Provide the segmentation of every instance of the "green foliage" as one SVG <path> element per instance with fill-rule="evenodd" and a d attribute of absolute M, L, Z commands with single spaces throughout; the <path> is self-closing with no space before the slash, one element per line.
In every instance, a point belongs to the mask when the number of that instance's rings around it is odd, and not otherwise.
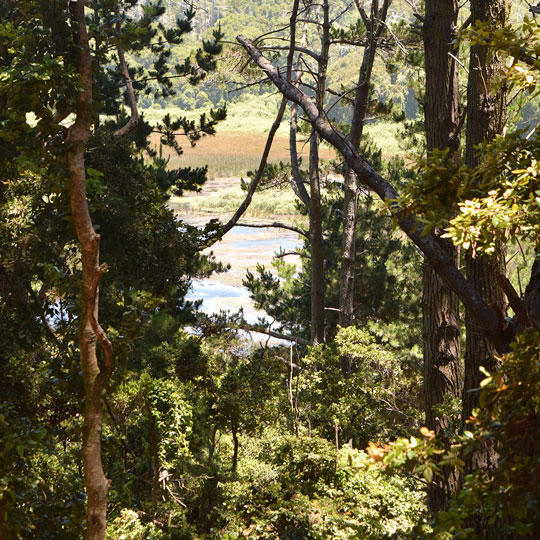
<path fill-rule="evenodd" d="M 537 507 L 540 494 L 538 482 L 540 449 L 538 443 L 540 432 L 538 417 L 540 409 L 540 372 L 538 363 L 540 336 L 537 330 L 529 329 L 519 335 L 512 347 L 513 351 L 503 357 L 500 371 L 488 375 L 481 383 L 480 407 L 473 412 L 471 431 L 465 431 L 450 444 L 441 441 L 429 430 L 421 428 L 422 436 L 399 440 L 383 447 L 372 444 L 368 451 L 375 460 L 383 460 L 392 470 L 396 467 L 421 475 L 429 484 L 440 471 L 442 465 L 454 466 L 463 471 L 463 460 L 475 448 L 488 443 L 493 445 L 499 456 L 498 468 L 491 470 L 478 470 L 465 476 L 462 487 L 451 502 L 448 510 L 437 513 L 430 525 L 421 522 L 411 538 L 468 538 L 472 539 L 520 537 L 537 531 L 539 526 Z"/>
<path fill-rule="evenodd" d="M 384 207 L 369 194 L 362 194 L 358 197 L 356 241 L 354 316 L 356 325 L 367 325 L 383 340 L 398 348 L 403 347 L 410 349 L 419 340 L 419 331 L 414 322 L 419 314 L 418 296 L 420 292 L 417 254 L 402 235 L 393 231 Z M 311 265 L 309 257 L 309 242 L 305 239 L 302 251 L 302 269 L 295 276 L 290 265 L 278 258 L 273 264 L 278 275 L 260 266 L 255 274 L 248 271 L 244 284 L 249 290 L 258 308 L 262 309 L 292 335 L 306 336 L 309 332 L 308 323 L 310 316 Z M 326 307 L 335 308 L 339 303 L 339 290 L 343 201 L 341 184 L 333 185 L 328 181 L 323 206 L 323 224 L 325 252 Z M 393 181 L 400 183 L 409 175 L 402 160 L 395 158 L 385 164 L 386 172 Z M 362 145 L 363 152 L 375 168 L 383 166 L 381 153 L 367 136 Z M 328 337 L 335 333 L 337 316 L 335 311 L 328 311 L 325 317 L 328 328 Z"/>
<path fill-rule="evenodd" d="M 410 491 L 411 486 L 397 478 L 388 479 L 381 474 L 379 467 L 370 462 L 365 453 L 345 447 L 340 450 L 336 462 L 336 451 L 332 444 L 316 437 L 280 437 L 273 434 L 264 440 L 248 441 L 247 455 L 240 468 L 238 481 L 223 483 L 221 488 L 224 501 L 219 510 L 220 519 L 212 534 L 218 538 L 291 539 L 313 539 L 340 538 L 346 539 L 379 538 L 388 533 L 410 529 L 422 508 L 421 500 Z"/>
<path fill-rule="evenodd" d="M 375 438 L 389 440 L 414 426 L 418 412 L 415 405 L 415 394 L 418 390 L 414 377 L 408 378 L 408 358 L 401 358 L 375 342 L 375 338 L 367 331 L 353 327 L 339 328 L 334 340 L 330 345 L 313 347 L 301 361 L 301 369 L 294 382 L 299 415 L 305 425 L 307 420 L 315 431 L 329 440 L 333 440 L 336 426 L 339 430 L 339 438 L 343 441 L 352 441 L 356 447 L 364 447 Z M 343 378 L 339 359 L 346 355 L 351 361 L 351 377 Z"/>
<path fill-rule="evenodd" d="M 188 442 L 192 427 L 192 413 L 190 405 L 184 401 L 178 389 L 173 381 L 162 379 L 154 379 L 142 376 L 140 380 L 141 388 L 152 421 L 155 425 L 159 438 L 158 449 L 159 457 L 164 468 L 171 468 L 177 460 L 189 455 Z"/>
<path fill-rule="evenodd" d="M 517 238 L 529 240 L 534 246 L 540 242 L 540 196 L 537 160 L 539 138 L 529 126 L 526 131 L 518 129 L 496 137 L 491 141 L 480 144 L 477 149 L 479 165 L 473 171 L 465 167 L 458 155 L 450 155 L 447 149 L 435 151 L 429 156 L 418 160 L 417 164 L 422 173 L 417 180 L 407 185 L 402 201 L 403 206 L 418 215 L 428 230 L 434 227 L 447 228 L 444 236 L 473 253 L 479 252 L 492 253 L 498 243 L 509 243 Z M 539 32 L 537 23 L 526 17 L 520 25 L 493 28 L 493 22 L 478 23 L 461 33 L 461 39 L 488 46 L 511 58 L 505 70 L 499 74 L 498 84 L 508 84 L 515 97 L 524 96 L 529 100 L 539 96 L 538 73 L 540 64 L 535 40 Z M 524 43 L 532 44 L 525 48 Z"/>
<path fill-rule="evenodd" d="M 132 510 L 124 509 L 117 518 L 113 519 L 109 524 L 107 530 L 106 540 L 164 540 L 168 537 L 152 523 L 143 524 L 140 519 L 137 513 Z"/>
<path fill-rule="evenodd" d="M 445 236 L 451 238 L 454 243 L 474 252 L 478 250 L 489 254 L 493 252 L 497 243 L 508 243 L 516 238 L 529 240 L 534 246 L 540 243 L 540 184 L 538 178 L 538 166 L 536 158 L 540 142 L 540 136 L 524 141 L 520 132 L 503 137 L 498 137 L 491 143 L 482 145 L 479 150 L 482 154 L 481 166 L 472 175 L 472 187 L 467 195 L 466 199 L 459 203 L 459 212 L 455 218 L 451 220 Z"/>

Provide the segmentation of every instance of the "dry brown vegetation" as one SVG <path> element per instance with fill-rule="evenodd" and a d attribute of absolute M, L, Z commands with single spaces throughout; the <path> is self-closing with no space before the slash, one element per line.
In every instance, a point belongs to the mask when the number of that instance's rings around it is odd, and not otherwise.
<path fill-rule="evenodd" d="M 231 177 L 246 176 L 248 171 L 257 169 L 267 137 L 267 133 L 252 132 L 246 133 L 235 131 L 237 132 L 219 132 L 214 136 L 204 138 L 196 143 L 196 147 L 192 147 L 180 136 L 179 141 L 183 146 L 184 153 L 179 156 L 164 148 L 163 154 L 170 157 L 169 167 L 201 167 L 208 164 L 210 177 Z M 289 144 L 287 135 L 277 134 L 270 155 L 270 162 L 289 162 Z M 298 153 L 306 162 L 308 155 L 309 144 L 304 142 L 298 142 Z M 326 160 L 335 158 L 335 152 L 327 147 L 321 147 L 321 157 Z M 154 139 L 157 146 L 159 140 L 156 135 Z"/>

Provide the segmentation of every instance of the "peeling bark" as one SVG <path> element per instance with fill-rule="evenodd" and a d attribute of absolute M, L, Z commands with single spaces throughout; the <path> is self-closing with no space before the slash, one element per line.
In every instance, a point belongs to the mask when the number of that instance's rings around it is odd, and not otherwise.
<path fill-rule="evenodd" d="M 105 536 L 107 501 L 109 482 L 104 474 L 101 457 L 101 438 L 104 397 L 107 383 L 113 371 L 112 346 L 98 322 L 99 282 L 107 266 L 99 264 L 99 249 L 100 237 L 94 230 L 89 211 L 86 192 L 85 151 L 92 123 L 92 78 L 91 59 L 84 12 L 84 0 L 70 3 L 72 22 L 75 29 L 75 42 L 77 46 L 76 68 L 81 78 L 81 87 L 77 95 L 76 120 L 68 131 L 66 139 L 70 203 L 73 222 L 82 253 L 82 296 L 79 330 L 80 359 L 85 391 L 85 410 L 82 447 L 84 478 L 87 495 L 87 521 L 84 540 L 103 540 Z M 97 347 L 98 340 L 103 350 L 103 361 L 99 362 Z"/>

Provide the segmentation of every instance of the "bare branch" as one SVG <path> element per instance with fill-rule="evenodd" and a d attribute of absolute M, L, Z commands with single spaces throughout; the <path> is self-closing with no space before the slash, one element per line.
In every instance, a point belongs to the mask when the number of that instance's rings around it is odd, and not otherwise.
<path fill-rule="evenodd" d="M 289 230 L 305 237 L 309 239 L 309 235 L 308 232 L 298 227 L 278 222 L 273 222 L 271 223 L 260 224 L 244 223 L 236 223 L 237 226 L 241 226 L 253 228 L 279 228 Z"/>
<path fill-rule="evenodd" d="M 279 339 L 296 343 L 302 345 L 309 345 L 310 342 L 307 340 L 298 336 L 294 336 L 280 333 L 272 330 L 266 327 L 258 325 L 252 325 L 245 323 L 243 324 L 234 325 L 234 327 L 231 326 L 232 329 L 237 329 L 246 331 L 251 332 L 255 332 L 260 333 Z"/>
<path fill-rule="evenodd" d="M 532 326 L 531 322 L 528 316 L 525 304 L 516 291 L 507 277 L 503 274 L 497 274 L 496 278 L 502 290 L 505 294 L 508 300 L 510 306 L 513 310 L 517 318 L 522 325 L 527 328 Z"/>
<path fill-rule="evenodd" d="M 309 49 L 304 47 L 295 47 L 295 51 L 309 56 L 313 58 L 314 60 L 319 61 L 321 56 Z M 291 47 L 279 46 L 265 46 L 260 48 L 260 50 L 289 50 Z"/>
<path fill-rule="evenodd" d="M 274 258 L 278 259 L 286 257 L 286 256 L 295 255 L 308 259 L 311 259 L 311 257 L 305 253 L 300 252 L 296 251 L 290 251 L 286 252 L 281 252 L 274 256 Z"/>
<path fill-rule="evenodd" d="M 263 175 L 274 138 L 283 118 L 287 103 L 287 97 L 283 96 L 276 118 L 270 129 L 265 146 L 256 175 L 251 182 L 244 200 L 229 221 L 222 227 L 223 235 L 231 230 L 249 207 L 258 185 Z M 292 65 L 294 52 L 295 40 L 294 39 L 299 0 L 295 0 L 293 6 L 290 22 L 291 34 L 291 39 L 289 52 L 287 60 L 287 79 L 290 80 L 292 75 Z M 278 70 L 278 76 L 281 76 Z"/>
<path fill-rule="evenodd" d="M 505 352 L 508 348 L 508 336 L 500 326 L 496 312 L 454 266 L 451 260 L 433 235 L 424 231 L 422 226 L 413 215 L 407 214 L 397 203 L 398 197 L 397 193 L 390 183 L 376 172 L 362 157 L 352 143 L 323 117 L 311 99 L 280 76 L 278 71 L 247 38 L 238 35 L 237 39 L 283 95 L 303 108 L 309 121 L 320 136 L 335 147 L 343 156 L 349 165 L 356 173 L 359 181 L 363 183 L 376 193 L 384 201 L 390 202 L 390 208 L 399 225 L 430 261 L 433 268 L 445 282 L 457 295 L 469 311 L 476 319 L 485 334 L 500 352 Z"/>

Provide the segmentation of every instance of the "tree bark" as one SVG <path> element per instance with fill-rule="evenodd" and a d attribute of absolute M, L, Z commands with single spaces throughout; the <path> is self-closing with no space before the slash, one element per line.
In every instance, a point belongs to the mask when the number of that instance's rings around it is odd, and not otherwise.
<path fill-rule="evenodd" d="M 84 11 L 84 0 L 70 3 L 71 15 L 75 32 L 75 43 L 77 47 L 76 68 L 81 80 L 77 97 L 76 120 L 69 129 L 66 139 L 66 155 L 69 177 L 70 204 L 73 222 L 82 252 L 82 291 L 79 333 L 80 358 L 85 390 L 85 410 L 82 451 L 84 476 L 87 495 L 87 520 L 84 540 L 103 540 L 105 536 L 107 501 L 109 482 L 104 474 L 101 457 L 101 441 L 103 402 L 106 386 L 113 369 L 111 344 L 98 322 L 99 282 L 107 266 L 99 264 L 99 250 L 100 236 L 96 234 L 90 216 L 86 194 L 85 151 L 92 123 L 92 79 L 91 60 Z M 104 359 L 101 363 L 98 358 L 97 343 L 98 339 L 102 347 Z"/>
<path fill-rule="evenodd" d="M 509 343 L 514 335 L 513 331 L 505 331 L 494 308 L 489 305 L 470 282 L 464 277 L 441 247 L 432 233 L 425 234 L 421 225 L 413 215 L 404 213 L 397 203 L 398 194 L 390 183 L 377 173 L 362 157 L 347 138 L 321 115 L 315 103 L 299 89 L 293 87 L 245 36 L 239 35 L 236 40 L 245 48 L 252 58 L 281 92 L 304 109 L 307 119 L 322 137 L 336 148 L 355 172 L 359 181 L 374 192 L 384 201 L 393 201 L 390 206 L 392 214 L 401 228 L 424 254 L 434 269 L 476 319 L 478 325 L 496 348 L 498 352 L 503 353 L 509 351 Z"/>
<path fill-rule="evenodd" d="M 289 142 L 289 147 L 291 162 L 292 178 L 297 194 L 302 201 L 307 211 L 309 212 L 310 206 L 310 197 L 306 189 L 300 168 L 297 150 L 297 128 L 298 106 L 295 102 L 291 103 L 290 119 Z M 292 82 L 297 88 L 300 83 L 302 76 L 302 61 L 303 55 L 299 53 L 293 74 Z M 308 28 L 308 22 L 310 10 L 310 5 L 306 10 L 305 17 L 306 21 L 304 22 L 300 47 L 304 48 L 306 47 Z"/>
<path fill-rule="evenodd" d="M 310 226 L 309 230 L 311 253 L 311 344 L 315 345 L 324 342 L 324 303 L 325 297 L 324 266 L 324 245 L 322 231 L 321 199 L 319 169 L 318 135 L 314 130 L 311 135 L 310 148 L 310 199 L 309 220 Z"/>
<path fill-rule="evenodd" d="M 351 326 L 353 320 L 354 304 L 354 293 L 356 250 L 356 235 L 358 188 L 355 175 L 349 166 L 345 163 L 344 178 L 344 197 L 342 247 L 340 277 L 339 316 L 339 324 L 343 327 Z M 367 44 L 364 51 L 356 89 L 351 127 L 351 143 L 358 149 L 361 140 L 368 104 L 371 75 L 377 49 L 377 41 L 383 31 L 389 4 L 389 0 L 385 0 L 382 8 L 379 12 L 377 0 L 373 0 L 371 7 L 371 17 L 366 28 L 367 34 Z M 352 368 L 350 356 L 346 355 L 340 358 L 341 368 L 345 377 L 350 377 Z"/>
<path fill-rule="evenodd" d="M 310 207 L 309 211 L 310 229 L 311 260 L 311 341 L 313 345 L 324 342 L 324 331 L 325 327 L 324 316 L 325 291 L 324 270 L 324 245 L 322 231 L 321 193 L 319 167 L 319 135 L 314 129 L 311 135 L 310 145 L 309 168 L 310 190 Z M 326 86 L 328 57 L 330 44 L 330 29 L 328 0 L 324 0 L 322 4 L 323 18 L 321 44 L 321 51 L 318 62 L 316 99 L 318 114 L 322 116 Z"/>
<path fill-rule="evenodd" d="M 461 396 L 460 329 L 459 300 L 432 268 L 428 259 L 423 264 L 423 296 L 422 300 L 423 328 L 424 391 L 426 426 L 440 435 L 448 427 L 449 419 L 435 412 L 435 408 Z M 451 54 L 457 54 L 452 44 L 455 35 L 459 7 L 456 0 L 426 0 L 424 29 L 423 33 L 426 82 L 424 104 L 424 118 L 427 150 L 428 154 L 437 149 L 448 149 L 451 157 L 459 149 L 459 105 L 458 66 Z M 427 488 L 428 506 L 431 511 L 443 510 L 458 487 L 458 474 L 454 468 L 444 468 L 442 477 L 437 477 Z M 459 262 L 458 252 L 451 242 L 439 238 L 440 244 L 456 267 Z"/>
<path fill-rule="evenodd" d="M 239 450 L 239 446 L 238 431 L 236 425 L 233 424 L 232 428 L 233 448 L 233 454 L 231 471 L 234 475 L 237 471 L 238 455 Z"/>
<path fill-rule="evenodd" d="M 540 254 L 537 249 L 536 254 L 536 258 L 531 271 L 531 276 L 525 292 L 524 303 L 528 319 L 532 325 L 540 331 Z"/>
<path fill-rule="evenodd" d="M 506 122 L 506 85 L 501 86 L 498 81 L 498 73 L 504 66 L 498 54 L 481 45 L 471 45 L 467 95 L 467 128 L 465 157 L 467 165 L 472 169 L 478 165 L 476 145 L 484 141 L 490 141 L 503 132 Z M 478 392 L 474 392 L 483 377 L 479 370 L 480 366 L 484 366 L 489 372 L 497 369 L 496 350 L 479 328 L 471 316 L 467 314 L 466 321 L 465 380 L 463 399 L 463 422 L 467 421 L 478 402 Z M 472 254 L 467 254 L 465 258 L 468 279 L 484 298 L 495 310 L 502 321 L 505 310 L 505 301 L 503 292 L 497 282 L 497 274 L 505 274 L 504 248 L 500 244 L 492 256 L 483 255 L 476 257 Z M 505 24 L 507 16 L 507 7 L 506 0 L 472 0 L 471 5 L 471 21 L 490 21 L 500 27 Z M 473 471 L 479 468 L 491 468 L 496 465 L 497 457 L 491 445 L 486 446 L 472 453 L 467 460 L 466 470 Z"/>

